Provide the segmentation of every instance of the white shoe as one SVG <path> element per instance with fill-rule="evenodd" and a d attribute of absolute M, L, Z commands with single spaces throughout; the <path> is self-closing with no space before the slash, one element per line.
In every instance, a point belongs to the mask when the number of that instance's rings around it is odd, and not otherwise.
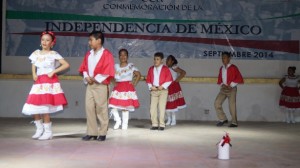
<path fill-rule="evenodd" d="M 167 118 L 167 120 L 166 125 L 170 125 L 171 123 L 171 116 L 170 112 L 166 112 Z"/>
<path fill-rule="evenodd" d="M 128 111 L 123 111 L 122 114 L 122 122 L 123 120 L 122 125 L 122 130 L 127 130 L 128 128 L 129 113 Z"/>
<path fill-rule="evenodd" d="M 176 120 L 172 120 L 171 124 L 169 125 L 174 126 L 176 125 Z"/>
<path fill-rule="evenodd" d="M 176 125 L 176 117 L 175 113 L 172 113 L 172 120 L 170 125 L 172 126 Z"/>
<path fill-rule="evenodd" d="M 294 114 L 294 110 L 291 110 L 290 113 L 290 122 L 293 124 L 297 123 L 295 121 Z"/>
<path fill-rule="evenodd" d="M 170 125 L 171 123 L 171 117 L 168 117 L 166 124 L 166 125 Z"/>
<path fill-rule="evenodd" d="M 42 122 L 42 120 L 37 120 L 35 121 L 34 122 L 34 123 L 36 127 L 36 131 L 34 135 L 32 137 L 33 139 L 37 139 L 42 136 L 43 132 L 44 132 L 44 128 Z"/>
<path fill-rule="evenodd" d="M 46 123 L 42 124 L 44 125 L 44 132 L 42 136 L 37 139 L 41 140 L 48 140 L 52 139 L 52 135 L 53 137 L 52 133 L 51 124 L 53 123 L 49 122 L 51 123 Z"/>
<path fill-rule="evenodd" d="M 285 122 L 289 124 L 291 121 L 290 117 L 289 112 L 288 110 L 285 110 Z"/>
<path fill-rule="evenodd" d="M 115 129 L 113 130 L 119 129 L 119 128 L 121 124 L 121 119 L 117 110 L 116 109 L 112 109 L 111 112 L 112 113 L 114 117 L 114 121 L 116 121 L 116 122 L 113 129 Z"/>

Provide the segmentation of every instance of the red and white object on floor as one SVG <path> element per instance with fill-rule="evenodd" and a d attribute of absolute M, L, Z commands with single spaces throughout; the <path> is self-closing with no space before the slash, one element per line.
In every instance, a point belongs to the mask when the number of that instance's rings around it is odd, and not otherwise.
<path fill-rule="evenodd" d="M 218 159 L 225 160 L 229 160 L 230 158 L 230 147 L 232 146 L 230 142 L 231 140 L 228 133 L 226 133 L 218 144 Z"/>

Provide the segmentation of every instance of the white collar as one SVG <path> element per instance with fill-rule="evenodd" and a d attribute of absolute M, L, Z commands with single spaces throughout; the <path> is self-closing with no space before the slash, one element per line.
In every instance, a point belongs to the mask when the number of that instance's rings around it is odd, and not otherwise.
<path fill-rule="evenodd" d="M 160 69 L 162 68 L 163 64 L 162 64 L 157 67 L 154 66 L 155 68 Z"/>
<path fill-rule="evenodd" d="M 91 51 L 90 49 L 90 53 L 94 55 L 100 53 L 104 51 L 104 47 L 102 47 L 95 53 L 96 52 L 92 49 Z"/>
<path fill-rule="evenodd" d="M 229 65 L 228 63 L 226 68 L 224 64 L 223 66 L 224 69 L 228 69 L 232 64 L 229 63 Z"/>

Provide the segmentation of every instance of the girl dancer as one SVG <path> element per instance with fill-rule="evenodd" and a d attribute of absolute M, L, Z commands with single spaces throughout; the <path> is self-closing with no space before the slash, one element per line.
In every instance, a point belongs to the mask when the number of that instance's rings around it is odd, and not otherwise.
<path fill-rule="evenodd" d="M 182 92 L 179 82 L 185 75 L 186 73 L 183 69 L 179 68 L 178 63 L 178 62 L 174 56 L 173 55 L 169 55 L 167 58 L 166 63 L 170 70 L 172 75 L 173 81 L 171 84 L 168 88 L 168 94 L 167 103 L 166 107 L 167 121 L 166 125 L 176 125 L 176 114 L 174 113 L 178 112 L 179 109 L 182 109 L 186 107 L 186 105 Z"/>
<path fill-rule="evenodd" d="M 115 122 L 114 129 L 118 129 L 122 123 L 122 129 L 125 130 L 128 128 L 129 111 L 133 111 L 136 109 L 135 108 L 139 107 L 139 103 L 135 88 L 134 87 L 139 81 L 141 77 L 141 75 L 137 68 L 131 63 L 128 63 L 128 52 L 126 49 L 123 49 L 119 50 L 119 56 L 120 64 L 116 64 L 115 67 L 115 78 L 116 84 L 113 90 L 109 99 L 109 107 L 113 108 L 112 109 L 111 112 L 114 117 Z M 118 110 L 122 110 L 122 121 L 119 115 Z"/>
<path fill-rule="evenodd" d="M 23 108 L 22 113 L 26 115 L 33 115 L 36 128 L 36 133 L 31 137 L 34 139 L 45 140 L 52 139 L 52 131 L 51 127 L 50 114 L 63 110 L 63 105 L 67 105 L 67 101 L 56 74 L 69 68 L 68 62 L 64 60 L 62 56 L 52 49 L 56 42 L 56 38 L 53 32 L 46 31 L 41 34 L 41 44 L 42 50 L 37 50 L 32 53 L 29 58 L 32 64 L 32 74 L 34 82 L 26 102 Z M 55 63 L 58 62 L 62 65 L 56 68 Z"/>
<path fill-rule="evenodd" d="M 296 67 L 288 67 L 288 75 L 287 75 L 283 78 L 280 80 L 279 84 L 282 89 L 281 95 L 280 99 L 279 104 L 284 110 L 285 116 L 285 121 L 288 123 L 295 123 L 294 114 L 295 111 L 300 108 L 300 98 L 299 89 L 300 77 L 295 75 Z"/>

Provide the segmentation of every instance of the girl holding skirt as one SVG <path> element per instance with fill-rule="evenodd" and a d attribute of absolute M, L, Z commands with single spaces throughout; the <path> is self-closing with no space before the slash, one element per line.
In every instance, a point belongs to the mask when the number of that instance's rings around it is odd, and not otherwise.
<path fill-rule="evenodd" d="M 300 108 L 300 96 L 299 92 L 300 76 L 295 75 L 296 67 L 288 67 L 288 75 L 287 75 L 283 78 L 280 80 L 279 84 L 282 89 L 281 95 L 280 97 L 279 106 L 282 107 L 285 114 L 285 119 L 286 123 L 295 123 L 294 114 L 296 110 Z"/>
<path fill-rule="evenodd" d="M 111 95 L 109 99 L 109 107 L 112 108 L 111 113 L 114 117 L 115 122 L 114 129 L 119 129 L 122 123 L 122 128 L 123 130 L 127 130 L 128 126 L 129 115 L 129 111 L 133 112 L 135 108 L 139 107 L 139 103 L 135 88 L 141 77 L 141 75 L 137 68 L 131 63 L 128 63 L 128 51 L 125 49 L 121 49 L 119 52 L 119 56 L 120 64 L 115 64 L 115 80 L 116 84 L 112 91 Z M 122 110 L 122 119 L 120 118 L 118 110 Z"/>
<path fill-rule="evenodd" d="M 29 58 L 32 64 L 32 75 L 34 83 L 31 89 L 28 97 L 24 106 L 23 105 L 22 113 L 26 115 L 33 115 L 36 128 L 36 132 L 32 137 L 33 139 L 46 140 L 52 139 L 52 132 L 51 125 L 50 114 L 63 110 L 63 106 L 67 104 L 67 101 L 56 74 L 69 68 L 69 65 L 67 61 L 65 61 L 61 55 L 52 49 L 56 42 L 56 38 L 53 32 L 46 31 L 41 34 L 41 50 L 37 50 L 32 53 Z M 60 63 L 60 67 L 56 67 L 56 62 Z"/>
<path fill-rule="evenodd" d="M 167 121 L 166 125 L 172 125 L 172 126 L 176 125 L 176 111 L 177 113 L 179 109 L 182 109 L 186 107 L 186 105 L 181 88 L 179 82 L 186 74 L 186 73 L 183 69 L 179 68 L 177 59 L 172 55 L 170 55 L 167 57 L 166 64 L 170 70 L 172 75 L 173 81 L 169 87 L 168 88 L 168 95 L 166 107 Z"/>

